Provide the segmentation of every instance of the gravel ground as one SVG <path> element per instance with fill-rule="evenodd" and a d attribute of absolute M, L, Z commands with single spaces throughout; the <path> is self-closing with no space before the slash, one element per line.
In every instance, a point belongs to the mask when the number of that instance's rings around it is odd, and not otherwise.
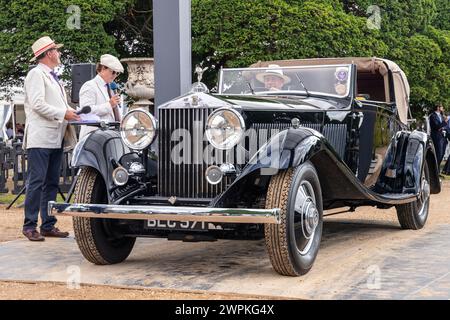
<path fill-rule="evenodd" d="M 44 300 L 140 300 L 175 300 L 179 299 L 194 300 L 233 300 L 237 299 L 242 300 L 275 299 L 272 297 L 256 296 L 248 295 L 239 295 L 216 293 L 192 292 L 158 289 L 125 288 L 106 286 L 100 286 L 82 285 L 77 289 L 70 289 L 64 284 L 59 283 L 43 282 L 35 283 L 0 281 L 0 300 L 27 300 L 31 299 Z"/>

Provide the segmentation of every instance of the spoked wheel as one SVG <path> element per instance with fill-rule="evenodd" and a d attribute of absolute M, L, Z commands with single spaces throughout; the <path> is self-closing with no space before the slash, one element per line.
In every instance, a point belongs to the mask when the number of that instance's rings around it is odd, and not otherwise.
<path fill-rule="evenodd" d="M 397 214 L 400 224 L 403 229 L 408 229 L 417 230 L 422 228 L 425 224 L 428 217 L 429 212 L 430 194 L 430 184 L 429 171 L 427 163 L 425 163 L 422 171 L 421 178 L 421 185 L 420 194 L 417 200 L 413 202 L 401 205 L 396 206 Z"/>
<path fill-rule="evenodd" d="M 323 221 L 322 196 L 318 176 L 314 167 L 309 161 L 295 169 L 291 168 L 278 174 L 271 179 L 267 195 L 266 208 L 281 208 L 281 224 L 265 224 L 265 235 L 266 245 L 273 268 L 282 275 L 295 276 L 305 274 L 311 269 L 318 252 L 322 235 Z"/>

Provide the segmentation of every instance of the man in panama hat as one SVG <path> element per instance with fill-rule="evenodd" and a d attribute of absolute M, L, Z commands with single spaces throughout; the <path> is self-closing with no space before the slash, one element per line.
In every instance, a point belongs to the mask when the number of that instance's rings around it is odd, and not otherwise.
<path fill-rule="evenodd" d="M 289 83 L 292 80 L 288 76 L 284 75 L 283 71 L 279 65 L 274 64 L 270 64 L 267 69 L 263 72 L 257 74 L 256 79 L 264 84 L 265 88 L 272 91 L 281 90 L 284 85 Z"/>
<path fill-rule="evenodd" d="M 23 233 L 30 241 L 42 241 L 47 237 L 67 237 L 69 233 L 60 231 L 55 226 L 57 219 L 47 214 L 47 207 L 48 201 L 56 199 L 60 174 L 60 169 L 63 153 L 63 147 L 72 146 L 77 142 L 71 130 L 67 130 L 68 120 L 79 120 L 79 116 L 75 112 L 68 104 L 66 94 L 63 86 L 54 70 L 61 62 L 59 49 L 64 45 L 56 44 L 49 36 L 44 36 L 33 43 L 32 48 L 34 56 L 31 61 L 37 61 L 37 66 L 29 71 L 25 80 L 24 88 L 25 98 L 24 106 L 26 117 L 26 122 L 23 143 L 23 148 L 27 150 L 28 179 L 26 187 L 25 214 Z M 41 220 L 40 233 L 36 229 L 40 210 Z"/>

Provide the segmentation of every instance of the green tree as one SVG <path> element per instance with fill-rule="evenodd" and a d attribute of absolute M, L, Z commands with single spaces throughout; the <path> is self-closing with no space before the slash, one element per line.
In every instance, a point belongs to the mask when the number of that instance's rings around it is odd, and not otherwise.
<path fill-rule="evenodd" d="M 450 30 L 450 1 L 448 0 L 435 0 L 436 6 L 436 15 L 432 22 L 433 26 L 439 29 L 446 30 Z"/>
<path fill-rule="evenodd" d="M 435 0 L 379 0 L 375 1 L 371 0 L 341 0 L 345 11 L 361 17 L 368 17 L 370 14 L 369 8 L 374 5 L 381 10 L 381 29 L 385 38 L 391 36 L 388 34 L 392 32 L 398 35 L 411 36 L 426 29 L 436 15 L 437 10 Z"/>
<path fill-rule="evenodd" d="M 106 32 L 104 25 L 120 14 L 134 1 L 130 0 L 111 1 L 107 0 L 93 0 L 89 1 L 77 0 L 61 0 L 57 1 L 47 0 L 36 1 L 18 0 L 0 0 L 0 82 L 2 86 L 20 85 L 29 68 L 32 55 L 31 44 L 41 36 L 48 35 L 57 41 L 64 44 L 62 59 L 63 65 L 68 66 L 77 62 L 97 61 L 100 55 L 104 53 L 116 54 L 115 47 L 116 38 Z M 77 22 L 78 7 L 80 12 L 79 20 L 80 24 L 78 29 Z M 71 68 L 66 68 L 66 78 Z"/>
<path fill-rule="evenodd" d="M 106 24 L 105 28 L 107 33 L 114 36 L 117 41 L 115 43 L 115 48 L 120 57 L 149 57 L 153 56 L 153 27 L 152 0 L 132 0 L 130 4 L 122 14 L 117 14 L 114 19 Z"/>
<path fill-rule="evenodd" d="M 406 72 L 411 88 L 411 97 L 410 102 L 413 113 L 419 116 L 424 112 L 424 108 L 429 108 L 438 102 L 442 102 L 448 106 L 450 102 L 449 82 L 450 80 L 449 31 L 438 29 L 448 27 L 450 10 L 449 9 L 450 3 L 446 0 L 381 0 L 376 2 L 380 9 L 381 16 L 380 33 L 383 41 L 389 49 L 384 57 L 395 61 Z M 362 17 L 369 17 L 368 9 L 374 2 L 370 0 L 342 0 L 344 8 L 350 14 Z"/>
<path fill-rule="evenodd" d="M 206 76 L 206 81 L 212 84 L 220 67 L 238 67 L 247 66 L 259 60 L 349 56 L 378 56 L 394 60 L 405 70 L 412 88 L 411 103 L 414 111 L 421 112 L 421 108 L 442 101 L 449 105 L 450 57 L 450 1 L 444 0 L 321 0 L 192 0 L 192 36 L 193 64 L 202 63 L 211 67 Z M 52 1 L 0 0 L 0 86 L 20 85 L 30 65 L 31 45 L 39 36 L 48 35 L 65 44 L 63 51 L 63 62 L 66 66 L 78 62 L 97 61 L 99 56 L 107 52 L 120 56 L 153 56 L 152 11 L 152 0 L 64 0 Z M 77 5 L 81 10 L 81 29 L 67 28 L 67 21 L 75 14 L 66 12 L 70 5 Z M 369 9 L 374 3 L 379 7 L 381 17 L 380 29 L 369 28 L 367 22 L 374 11 Z M 65 68 L 67 77 L 70 68 Z"/>
<path fill-rule="evenodd" d="M 366 28 L 366 19 L 345 13 L 341 5 L 336 1 L 312 1 L 258 0 L 251 1 L 237 0 L 192 0 L 192 11 L 193 59 L 195 64 L 209 58 L 209 63 L 217 68 L 224 66 L 230 67 L 247 66 L 259 60 L 263 60 L 364 55 L 385 55 L 388 49 L 381 40 L 379 31 Z"/>

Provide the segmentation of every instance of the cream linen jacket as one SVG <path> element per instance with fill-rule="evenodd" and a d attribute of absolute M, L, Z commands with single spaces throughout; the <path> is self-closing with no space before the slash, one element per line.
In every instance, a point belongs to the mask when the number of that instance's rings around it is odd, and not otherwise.
<path fill-rule="evenodd" d="M 70 107 L 67 102 L 67 97 L 64 88 L 54 79 L 50 73 L 51 69 L 42 64 L 39 64 L 29 72 L 25 80 L 24 90 L 25 96 L 24 106 L 26 118 L 23 146 L 24 149 L 37 148 L 41 148 L 56 149 L 60 148 L 64 138 L 64 147 L 66 150 L 74 147 L 76 143 L 75 131 L 64 118 L 66 111 Z"/>

